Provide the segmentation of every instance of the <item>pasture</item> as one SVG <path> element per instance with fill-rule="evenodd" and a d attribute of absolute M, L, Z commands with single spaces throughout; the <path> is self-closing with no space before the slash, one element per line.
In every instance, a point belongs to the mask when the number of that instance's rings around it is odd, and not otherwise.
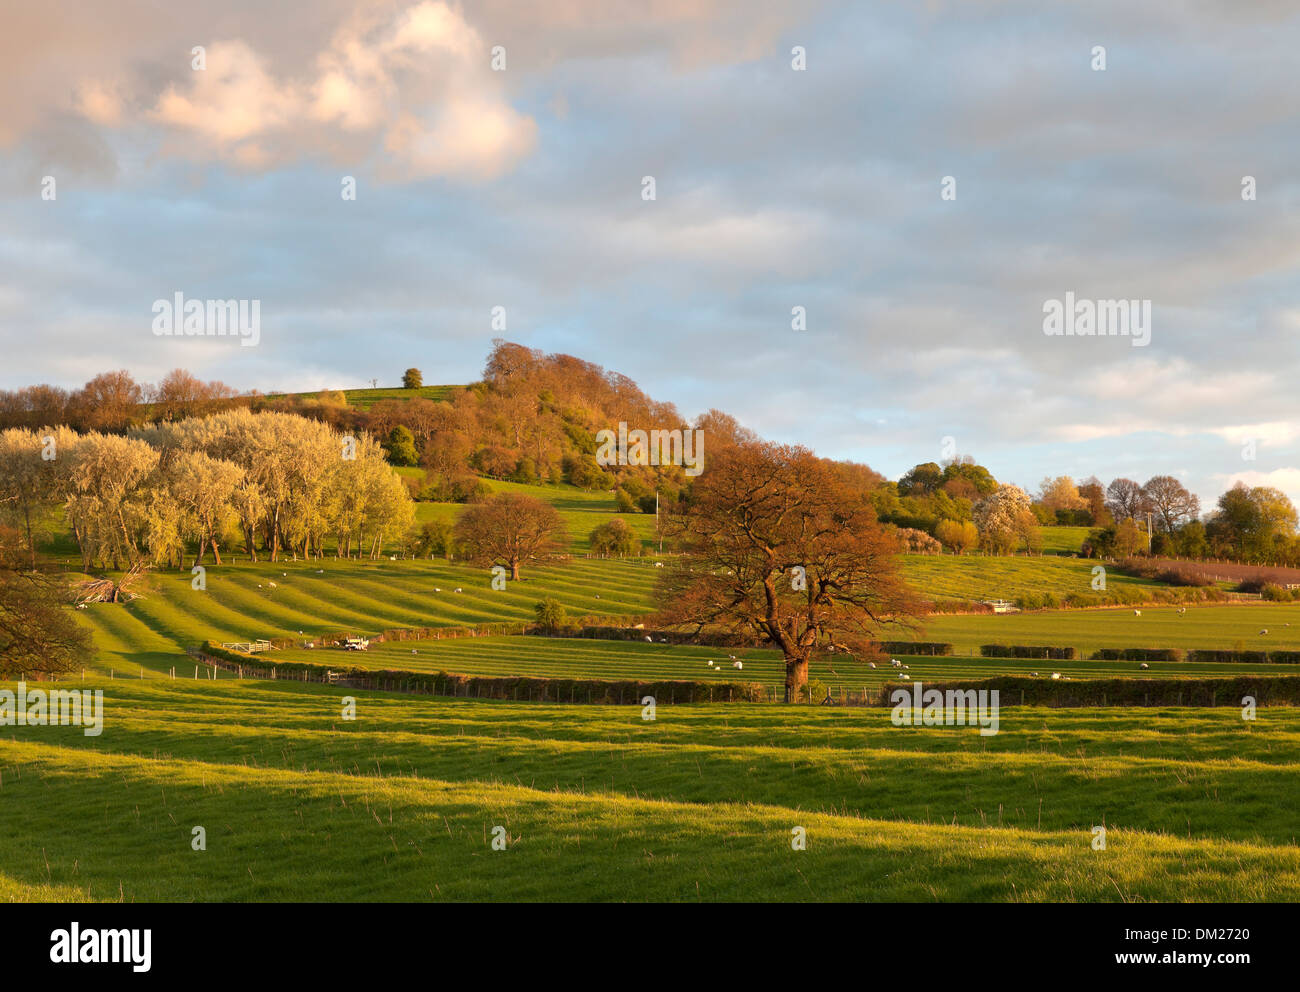
<path fill-rule="evenodd" d="M 1006 709 L 998 736 L 981 738 L 972 728 L 895 728 L 884 710 L 725 706 L 661 707 L 654 723 L 641 720 L 639 708 L 442 700 L 362 693 L 355 722 L 340 719 L 342 690 L 287 682 L 88 681 L 105 692 L 105 733 L 90 739 L 74 728 L 0 727 L 0 787 L 7 827 L 0 835 L 0 898 L 26 900 L 744 900 L 1095 901 L 1300 900 L 1300 850 L 1288 797 L 1299 769 L 1300 713 L 1290 709 L 1262 710 L 1256 723 L 1243 722 L 1235 710 Z M 1091 849 L 1091 827 L 1107 826 L 1107 850 Z M 206 829 L 207 850 L 191 850 L 192 827 Z M 807 831 L 807 851 L 791 850 L 791 830 Z M 489 846 L 497 825 L 510 839 L 504 852 Z"/>
<path fill-rule="evenodd" d="M 365 653 L 330 649 L 275 651 L 266 658 L 326 665 L 424 672 L 443 671 L 486 676 L 528 676 L 556 678 L 721 681 L 751 681 L 775 690 L 784 685 L 784 666 L 778 651 L 767 649 L 714 648 L 684 645 L 532 636 L 502 636 L 438 640 L 398 641 L 372 645 Z M 1046 679 L 1053 671 L 1075 679 L 1127 677 L 1207 677 L 1252 674 L 1298 674 L 1297 666 L 1153 662 L 1145 672 L 1133 661 L 1052 661 L 950 657 L 920 657 L 898 654 L 912 680 L 935 681 L 1039 673 Z M 876 688 L 900 675 L 887 663 L 870 664 L 843 659 L 813 661 L 809 676 L 834 689 Z M 744 666 L 735 670 L 732 655 Z"/>

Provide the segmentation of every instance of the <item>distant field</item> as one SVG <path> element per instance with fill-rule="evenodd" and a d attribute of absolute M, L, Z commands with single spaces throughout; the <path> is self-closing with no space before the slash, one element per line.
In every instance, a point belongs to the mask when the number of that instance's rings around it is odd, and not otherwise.
<path fill-rule="evenodd" d="M 566 531 L 563 544 L 570 554 L 586 554 L 590 548 L 589 535 L 594 528 L 608 522 L 616 516 L 624 520 L 642 540 L 645 555 L 652 554 L 657 547 L 654 514 L 619 513 L 613 496 L 606 490 L 585 491 L 569 485 L 542 486 L 483 479 L 494 492 L 520 492 L 555 506 Z M 417 521 L 442 519 L 453 523 L 463 508 L 461 504 L 438 503 L 417 503 L 416 507 Z"/>
<path fill-rule="evenodd" d="M 341 631 L 372 634 L 388 628 L 467 625 L 504 620 L 532 620 L 534 604 L 547 596 L 561 602 L 571 615 L 625 616 L 646 611 L 655 571 L 649 562 L 577 560 L 562 566 L 523 568 L 521 581 L 494 592 L 488 569 L 443 561 L 357 562 L 326 559 L 319 562 L 244 563 L 208 568 L 206 592 L 191 590 L 189 573 L 168 572 L 152 575 L 145 597 L 125 605 L 93 604 L 76 615 L 93 628 L 100 651 L 99 669 L 135 672 L 141 666 L 156 673 L 168 671 L 185 648 L 206 641 L 247 641 L 260 638 L 312 636 Z"/>
<path fill-rule="evenodd" d="M 903 575 L 919 591 L 933 599 L 970 600 L 1013 599 L 1024 594 L 1050 592 L 1059 596 L 1091 593 L 1092 570 L 1097 561 L 1047 555 L 995 556 L 973 555 L 928 555 L 910 554 L 903 556 Z M 1108 588 L 1169 588 L 1163 583 L 1125 576 L 1111 569 L 1107 578 Z"/>
<path fill-rule="evenodd" d="M 572 678 L 759 682 L 772 690 L 784 684 L 784 668 L 778 651 L 765 649 L 725 649 L 652 643 L 520 636 L 396 642 L 372 645 L 366 652 L 345 652 L 342 648 L 276 651 L 266 657 L 314 664 L 428 672 L 445 671 L 476 675 Z M 1136 662 L 1073 662 L 1023 661 L 969 657 L 915 657 L 899 654 L 913 680 L 974 679 L 1005 675 L 1027 675 L 1036 671 L 1048 678 L 1053 671 L 1077 679 L 1125 677 L 1203 677 L 1283 673 L 1300 674 L 1298 666 L 1154 663 L 1144 672 Z M 841 659 L 834 662 L 816 661 L 810 665 L 810 677 L 837 689 L 876 688 L 899 675 L 886 663 L 872 669 L 868 664 Z M 744 665 L 736 670 L 731 654 Z"/>
<path fill-rule="evenodd" d="M 1085 527 L 1076 527 L 1054 526 L 1041 528 L 1040 532 L 1042 539 L 1042 551 L 1046 554 L 1074 554 L 1079 552 L 1082 544 L 1093 528 Z"/>
<path fill-rule="evenodd" d="M 1174 607 L 1142 607 L 1138 617 L 1132 608 L 1031 612 L 999 615 L 932 617 L 925 623 L 926 639 L 953 642 L 958 652 L 973 653 L 981 643 L 1075 646 L 1089 652 L 1102 647 L 1174 648 L 1242 648 L 1250 650 L 1300 650 L 1300 604 L 1259 604 L 1189 606 L 1181 616 Z"/>
<path fill-rule="evenodd" d="M 400 387 L 390 387 L 347 389 L 342 390 L 349 405 L 362 410 L 367 410 L 378 401 L 386 399 L 399 399 L 406 400 L 417 397 L 435 400 L 444 400 L 449 398 L 454 390 L 462 387 L 454 385 L 431 385 L 413 389 L 407 389 Z M 267 399 L 276 399 L 291 396 L 307 399 L 315 399 L 321 391 L 287 394 L 267 394 Z"/>
<path fill-rule="evenodd" d="M 5 830 L 0 831 L 0 900 L 534 900 L 1295 901 L 1300 899 L 1300 851 L 1290 796 L 1300 769 L 1300 711 L 1272 708 L 1248 724 L 1233 710 L 1007 709 L 993 738 L 966 728 L 899 728 L 884 710 L 732 705 L 660 707 L 655 722 L 642 721 L 639 708 L 456 701 L 357 692 L 357 720 L 340 720 L 342 690 L 284 682 L 119 681 L 86 683 L 105 692 L 105 733 L 89 739 L 73 728 L 0 727 Z M 1106 851 L 1091 849 L 1091 828 L 1101 823 L 1108 829 Z M 207 851 L 191 850 L 192 826 L 206 828 Z M 505 826 L 509 849 L 491 851 L 491 831 Z M 794 826 L 807 830 L 807 851 L 790 850 Z"/>

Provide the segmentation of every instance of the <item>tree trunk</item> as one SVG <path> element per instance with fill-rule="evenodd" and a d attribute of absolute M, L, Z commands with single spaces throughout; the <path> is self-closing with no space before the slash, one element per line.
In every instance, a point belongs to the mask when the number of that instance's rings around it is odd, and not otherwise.
<path fill-rule="evenodd" d="M 514 559 L 510 561 L 511 569 L 511 577 L 512 581 L 519 581 L 519 559 Z"/>
<path fill-rule="evenodd" d="M 785 703 L 799 702 L 808 681 L 808 668 L 809 662 L 807 657 L 799 658 L 786 657 Z"/>

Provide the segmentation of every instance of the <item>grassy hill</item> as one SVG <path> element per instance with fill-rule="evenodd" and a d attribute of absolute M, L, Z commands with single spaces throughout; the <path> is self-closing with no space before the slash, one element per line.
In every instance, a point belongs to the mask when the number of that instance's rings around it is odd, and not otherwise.
<path fill-rule="evenodd" d="M 411 389 L 392 387 L 346 389 L 342 390 L 349 405 L 365 411 L 378 402 L 387 399 L 408 400 L 417 397 L 438 401 L 449 399 L 453 391 L 463 387 L 455 385 L 432 385 Z M 314 399 L 320 394 L 316 392 L 267 394 L 267 399 L 277 399 L 289 397 L 307 400 Z"/>
<path fill-rule="evenodd" d="M 1250 725 L 1228 710 L 1004 710 L 999 735 L 984 738 L 967 728 L 895 728 L 886 710 L 721 706 L 660 707 L 656 722 L 641 721 L 639 708 L 496 703 L 362 694 L 354 723 L 340 720 L 341 690 L 283 682 L 116 682 L 89 683 L 105 691 L 106 727 L 99 739 L 65 728 L 0 728 L 0 769 L 7 818 L 0 839 L 0 898 L 27 900 L 776 900 L 1215 901 L 1300 899 L 1300 853 L 1286 796 L 1300 769 L 1300 714 L 1287 708 L 1265 711 Z M 1106 852 L 1091 850 L 1091 827 L 1108 826 Z M 793 826 L 807 829 L 807 851 L 790 850 Z M 491 831 L 505 826 L 509 849 L 491 851 Z M 190 849 L 195 824 L 207 830 L 207 851 Z"/>

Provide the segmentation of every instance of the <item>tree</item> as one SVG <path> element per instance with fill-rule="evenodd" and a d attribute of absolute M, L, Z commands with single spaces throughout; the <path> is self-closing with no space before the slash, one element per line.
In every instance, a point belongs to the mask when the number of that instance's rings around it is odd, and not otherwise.
<path fill-rule="evenodd" d="M 973 522 L 944 519 L 938 524 L 936 530 L 936 537 L 946 546 L 956 553 L 961 555 L 978 544 L 979 536 L 978 528 Z"/>
<path fill-rule="evenodd" d="M 1111 513 L 1106 506 L 1106 497 L 1105 488 L 1097 477 L 1093 476 L 1077 487 L 1079 494 L 1086 506 L 1090 518 L 1089 523 L 1094 526 L 1104 526 L 1112 521 Z"/>
<path fill-rule="evenodd" d="M 535 604 L 534 610 L 538 625 L 548 631 L 553 631 L 563 626 L 567 619 L 567 612 L 564 605 L 549 597 Z"/>
<path fill-rule="evenodd" d="M 899 495 L 927 495 L 939 488 L 943 481 L 943 471 L 938 464 L 931 462 L 916 465 L 899 479 L 898 486 Z"/>
<path fill-rule="evenodd" d="M 1186 520 L 1196 519 L 1200 512 L 1199 498 L 1186 489 L 1176 478 L 1166 475 L 1159 475 L 1149 479 L 1142 489 L 1142 494 L 1147 506 L 1157 514 L 1157 521 L 1166 533 L 1172 533 Z"/>
<path fill-rule="evenodd" d="M 785 701 L 797 702 L 808 680 L 808 665 L 814 653 L 834 649 L 864 649 L 883 625 L 912 626 L 923 605 L 900 579 L 897 542 L 884 532 L 869 501 L 807 449 L 739 439 L 732 445 L 713 448 L 708 470 L 695 479 L 689 500 L 669 517 L 668 528 L 686 552 L 684 560 L 666 571 L 657 589 L 662 621 L 670 625 L 717 626 L 760 638 L 781 650 L 785 663 Z"/>
<path fill-rule="evenodd" d="M 505 492 L 468 505 L 459 518 L 453 531 L 457 546 L 467 558 L 510 567 L 512 580 L 518 580 L 520 563 L 529 560 L 534 560 L 559 548 L 558 538 L 563 535 L 563 527 L 558 513 L 551 505 L 521 493 Z"/>
<path fill-rule="evenodd" d="M 89 380 L 73 400 L 80 411 L 80 423 L 88 429 L 111 431 L 122 430 L 129 426 L 137 414 L 137 409 L 143 400 L 143 389 L 125 369 L 100 374 Z"/>
<path fill-rule="evenodd" d="M 423 387 L 422 372 L 417 368 L 408 368 L 404 373 L 402 378 L 403 388 L 410 389 L 415 389 Z"/>
<path fill-rule="evenodd" d="M 1116 521 L 1131 519 L 1144 515 L 1147 511 L 1147 501 L 1141 485 L 1134 481 L 1126 478 L 1116 478 L 1107 488 L 1107 506 Z"/>
<path fill-rule="evenodd" d="M 393 427 L 384 446 L 387 452 L 389 462 L 393 465 L 405 467 L 419 465 L 419 456 L 414 443 L 414 438 L 410 430 L 403 425 Z"/>
<path fill-rule="evenodd" d="M 77 623 L 66 606 L 67 591 L 56 579 L 43 573 L 22 571 L 22 567 L 13 555 L 15 549 L 11 530 L 7 536 L 0 536 L 0 677 L 9 678 L 26 673 L 56 674 L 74 670 L 78 663 L 92 654 L 93 647 L 89 631 Z"/>
<path fill-rule="evenodd" d="M 981 543 L 988 549 L 997 553 L 1006 553 L 1014 550 L 1023 542 L 1030 551 L 1038 541 L 1038 524 L 1031 507 L 1031 502 L 1027 493 L 1019 487 L 1011 484 L 1000 484 L 995 491 L 977 503 L 974 509 L 975 522 L 981 537 Z"/>
<path fill-rule="evenodd" d="M 1060 511 L 1068 511 L 1086 508 L 1086 504 L 1072 478 L 1068 476 L 1059 476 L 1055 478 L 1044 478 L 1040 486 L 1040 501 L 1053 515 Z"/>
<path fill-rule="evenodd" d="M 625 520 L 616 517 L 611 520 L 594 528 L 590 533 L 589 539 L 591 552 L 603 557 L 612 555 L 619 556 L 635 555 L 640 551 L 641 541 Z"/>

